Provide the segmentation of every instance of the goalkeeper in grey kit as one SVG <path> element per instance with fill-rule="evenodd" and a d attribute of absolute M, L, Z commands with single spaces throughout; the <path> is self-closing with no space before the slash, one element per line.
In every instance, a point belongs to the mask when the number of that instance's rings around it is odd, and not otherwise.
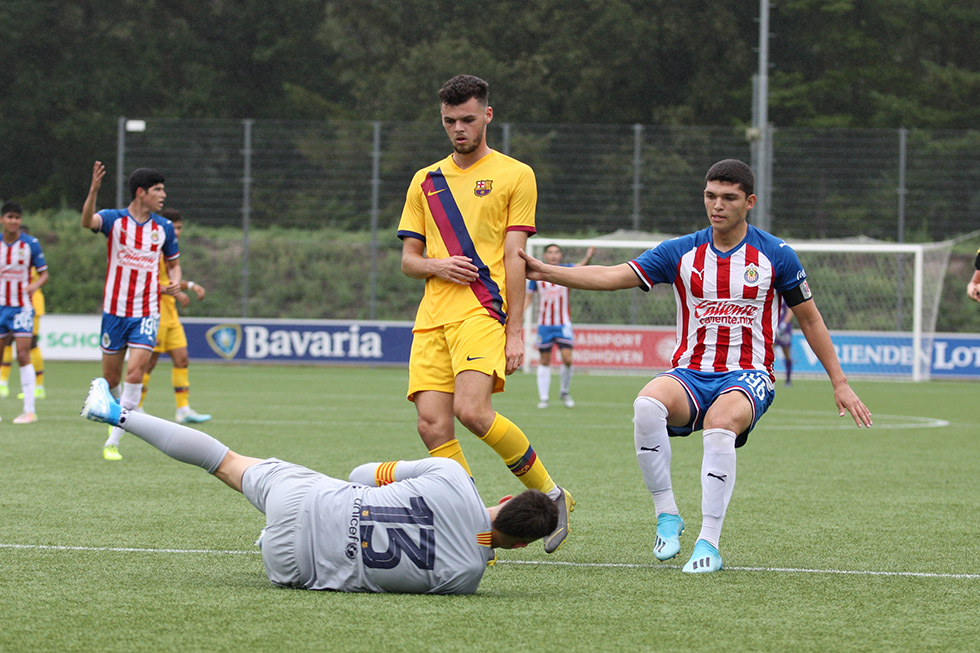
<path fill-rule="evenodd" d="M 528 490 L 487 509 L 465 469 L 450 458 L 363 464 L 352 471 L 348 482 L 276 458 L 262 459 L 239 455 L 206 433 L 153 416 L 120 408 L 103 378 L 93 380 L 81 414 L 90 420 L 119 426 L 179 461 L 199 466 L 240 492 L 267 517 L 260 544 L 268 578 L 278 586 L 320 590 L 460 594 L 475 592 L 496 548 L 520 548 L 551 533 L 556 527 L 557 509 L 553 501 L 537 490 Z"/>

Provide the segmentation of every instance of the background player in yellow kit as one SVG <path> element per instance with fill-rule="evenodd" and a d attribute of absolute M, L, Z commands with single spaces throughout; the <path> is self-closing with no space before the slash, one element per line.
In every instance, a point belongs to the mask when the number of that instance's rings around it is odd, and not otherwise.
<path fill-rule="evenodd" d="M 142 407 L 148 390 L 150 375 L 162 353 L 169 353 L 173 363 L 171 375 L 176 407 L 175 421 L 182 424 L 201 423 L 209 421 L 212 415 L 198 413 L 189 406 L 189 361 L 186 334 L 180 321 L 176 305 L 178 301 L 184 306 L 188 306 L 189 298 L 182 290 L 192 290 L 196 295 L 198 300 L 203 300 L 206 292 L 204 287 L 192 281 L 181 280 L 182 291 L 175 296 L 161 294 L 160 310 L 161 318 L 155 346 L 143 378 L 142 393 L 139 406 Z M 172 222 L 175 234 L 179 237 L 182 231 L 183 223 L 182 215 L 175 209 L 162 209 L 159 214 Z M 162 287 L 169 285 L 169 277 L 164 263 L 162 259 L 159 280 Z"/>

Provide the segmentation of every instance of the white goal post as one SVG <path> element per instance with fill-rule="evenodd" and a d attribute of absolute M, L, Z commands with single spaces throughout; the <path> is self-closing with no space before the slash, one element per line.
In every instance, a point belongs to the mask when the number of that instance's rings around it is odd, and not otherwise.
<path fill-rule="evenodd" d="M 906 377 L 916 381 L 929 379 L 930 359 L 939 302 L 953 241 L 917 244 L 894 244 L 847 241 L 787 241 L 799 255 L 823 318 L 831 331 L 843 363 L 850 357 L 862 358 L 870 376 Z M 650 293 L 634 290 L 611 292 L 572 291 L 572 318 L 576 333 L 576 366 L 579 358 L 578 333 L 583 330 L 596 342 L 610 338 L 589 332 L 595 326 L 607 335 L 620 328 L 643 335 L 642 329 L 653 329 L 662 334 L 669 331 L 672 344 L 677 315 L 671 287 L 658 285 Z M 670 237 L 615 239 L 599 238 L 585 239 L 533 237 L 528 240 L 527 252 L 540 259 L 546 245 L 557 244 L 563 249 L 563 263 L 575 263 L 582 259 L 589 247 L 597 248 L 591 264 L 614 265 L 628 261 Z M 894 341 L 885 357 L 902 360 L 881 361 L 871 349 L 848 345 L 843 351 L 837 342 L 853 335 Z M 536 337 L 536 305 L 525 306 L 525 371 L 537 360 Z M 585 367 L 602 367 L 603 356 L 612 361 L 610 367 L 621 367 L 616 356 L 586 353 Z M 663 350 L 666 342 L 656 345 Z"/>

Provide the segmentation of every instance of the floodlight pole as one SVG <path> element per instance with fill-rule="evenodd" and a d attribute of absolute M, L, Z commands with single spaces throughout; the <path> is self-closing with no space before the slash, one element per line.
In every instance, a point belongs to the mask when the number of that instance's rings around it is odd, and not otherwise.
<path fill-rule="evenodd" d="M 750 135 L 754 157 L 755 189 L 757 200 L 753 213 L 755 217 L 755 224 L 766 231 L 770 230 L 771 166 L 771 132 L 768 122 L 768 80 L 769 0 L 760 0 L 759 27 L 759 47 L 758 70 L 754 85 L 753 112 L 753 126 Z"/>

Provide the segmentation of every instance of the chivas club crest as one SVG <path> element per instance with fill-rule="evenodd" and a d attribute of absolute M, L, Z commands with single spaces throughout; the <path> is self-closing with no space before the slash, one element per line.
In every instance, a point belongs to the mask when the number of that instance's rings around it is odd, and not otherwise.
<path fill-rule="evenodd" d="M 753 264 L 749 264 L 745 269 L 743 277 L 746 285 L 754 286 L 759 283 L 760 276 L 758 268 Z"/>
<path fill-rule="evenodd" d="M 479 197 L 483 197 L 489 195 L 492 189 L 492 180 L 480 180 L 476 182 L 474 194 Z"/>

